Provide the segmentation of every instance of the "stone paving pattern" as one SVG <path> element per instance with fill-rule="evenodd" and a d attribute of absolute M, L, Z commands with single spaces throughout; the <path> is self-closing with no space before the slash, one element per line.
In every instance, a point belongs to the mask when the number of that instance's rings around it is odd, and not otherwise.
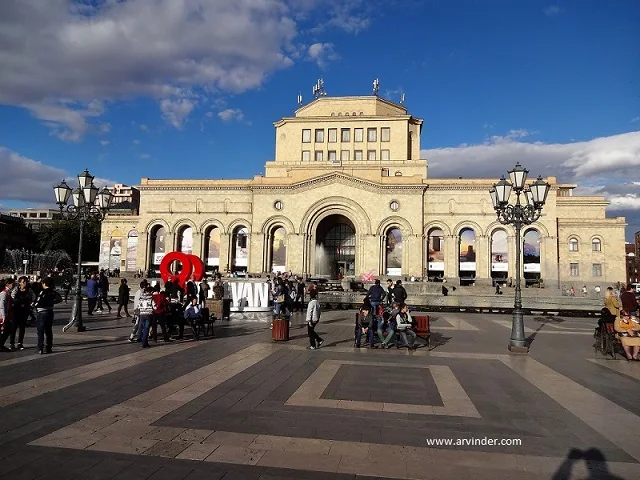
<path fill-rule="evenodd" d="M 268 319 L 263 315 L 237 315 L 229 322 L 215 322 L 216 338 L 156 344 L 148 350 L 125 341 L 132 324 L 106 314 L 87 321 L 87 333 L 60 332 L 70 309 L 63 305 L 57 313 L 53 355 L 35 355 L 35 331 L 28 329 L 25 351 L 0 355 L 0 478 L 25 479 L 200 479 L 340 479 L 389 478 L 416 479 L 503 479 L 570 478 L 640 478 L 640 363 L 606 359 L 592 350 L 594 319 L 526 317 L 527 333 L 532 341 L 530 356 L 510 356 L 506 350 L 510 324 L 509 316 L 469 314 L 432 314 L 433 345 L 431 350 L 353 348 L 353 311 L 325 311 L 318 329 L 326 344 L 318 351 L 309 351 L 302 315 L 292 318 L 291 342 L 271 343 Z M 426 438 L 460 439 L 485 437 L 523 440 L 521 446 L 428 447 Z"/>

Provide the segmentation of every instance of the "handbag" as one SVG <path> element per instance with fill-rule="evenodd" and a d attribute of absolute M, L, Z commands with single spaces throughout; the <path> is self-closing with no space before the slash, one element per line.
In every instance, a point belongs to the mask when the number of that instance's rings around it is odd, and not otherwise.
<path fill-rule="evenodd" d="M 277 296 L 276 301 L 278 303 L 283 303 L 285 302 L 285 298 L 284 294 L 281 294 Z"/>

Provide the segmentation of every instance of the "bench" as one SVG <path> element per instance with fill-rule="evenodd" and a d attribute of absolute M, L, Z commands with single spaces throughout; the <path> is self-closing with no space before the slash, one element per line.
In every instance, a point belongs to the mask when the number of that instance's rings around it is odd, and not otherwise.
<path fill-rule="evenodd" d="M 215 337 L 214 332 L 213 325 L 216 319 L 215 315 L 211 314 L 210 313 L 209 309 L 205 307 L 201 309 L 201 317 L 198 322 L 199 329 L 203 334 L 206 338 L 209 334 L 213 337 Z"/>
<path fill-rule="evenodd" d="M 427 315 L 420 315 L 418 316 L 413 316 L 415 323 L 414 330 L 416 333 L 417 337 L 422 339 L 426 342 L 427 348 L 431 348 L 430 341 L 430 317 Z"/>

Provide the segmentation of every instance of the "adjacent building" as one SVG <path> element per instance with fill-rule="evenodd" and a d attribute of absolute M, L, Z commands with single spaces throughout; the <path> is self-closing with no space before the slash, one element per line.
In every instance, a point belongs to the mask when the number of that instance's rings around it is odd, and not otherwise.
<path fill-rule="evenodd" d="M 420 140 L 424 121 L 408 112 L 406 107 L 376 96 L 338 97 L 321 96 L 275 123 L 275 159 L 266 163 L 264 174 L 250 179 L 224 180 L 142 179 L 139 186 L 139 211 L 134 215 L 110 214 L 102 226 L 101 265 L 130 271 L 157 269 L 165 253 L 176 250 L 200 256 L 209 271 L 262 273 L 286 270 L 314 277 L 417 277 L 472 284 L 489 284 L 515 277 L 515 229 L 498 223 L 488 191 L 496 179 L 453 179 L 429 178 L 428 159 L 421 158 Z M 625 279 L 624 237 L 625 218 L 607 218 L 605 211 L 607 203 L 602 196 L 574 196 L 576 185 L 559 183 L 553 176 L 545 179 L 552 186 L 541 219 L 523 230 L 522 269 L 527 282 L 554 286 L 611 284 Z"/>
<path fill-rule="evenodd" d="M 26 226 L 32 230 L 37 231 L 43 227 L 49 225 L 55 221 L 61 219 L 62 215 L 58 209 L 41 209 L 26 208 L 22 209 L 16 209 L 8 210 L 7 213 L 9 216 L 22 218 Z"/>

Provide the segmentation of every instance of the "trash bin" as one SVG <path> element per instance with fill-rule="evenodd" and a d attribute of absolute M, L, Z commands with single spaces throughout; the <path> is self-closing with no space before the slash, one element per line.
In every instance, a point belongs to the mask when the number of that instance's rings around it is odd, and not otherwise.
<path fill-rule="evenodd" d="M 290 327 L 288 318 L 278 316 L 274 316 L 272 320 L 272 341 L 289 341 L 289 331 Z"/>

